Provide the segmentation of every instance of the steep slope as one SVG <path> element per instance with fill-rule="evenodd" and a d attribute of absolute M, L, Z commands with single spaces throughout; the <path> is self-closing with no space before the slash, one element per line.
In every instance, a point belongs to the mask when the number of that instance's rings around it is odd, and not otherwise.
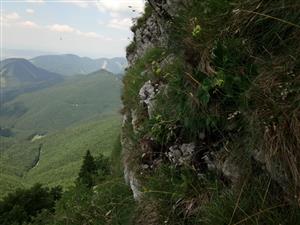
<path fill-rule="evenodd" d="M 76 55 L 67 54 L 65 55 L 47 55 L 36 57 L 30 60 L 33 64 L 37 66 L 53 72 L 59 73 L 68 76 L 82 74 L 86 74 L 97 71 L 97 70 L 104 69 L 108 71 L 116 74 L 123 73 L 126 66 L 127 66 L 127 62 L 125 58 L 114 58 L 110 59 L 106 58 L 97 59 L 93 59 L 86 57 L 80 57 Z"/>
<path fill-rule="evenodd" d="M 53 73 L 37 67 L 28 61 L 24 59 L 16 59 L 8 59 L 1 61 L 0 66 L 0 70 L 1 76 L 0 83 L 2 94 L 2 103 L 10 100 L 20 94 L 27 92 L 31 92 L 35 90 L 41 89 L 63 81 L 62 76 L 56 73 Z"/>
<path fill-rule="evenodd" d="M 300 107 L 299 103 L 300 71 L 300 23 L 300 11 L 294 0 L 266 1 L 258 0 L 250 1 L 204 0 L 162 1 L 149 0 L 144 14 L 132 28 L 134 39 L 127 49 L 127 58 L 130 65 L 123 80 L 124 86 L 122 97 L 124 108 L 124 119 L 122 135 L 123 156 L 125 178 L 130 185 L 138 205 L 134 224 L 170 224 L 174 225 L 189 224 L 221 225 L 228 224 L 299 224 L 300 218 L 299 200 L 300 192 Z"/>

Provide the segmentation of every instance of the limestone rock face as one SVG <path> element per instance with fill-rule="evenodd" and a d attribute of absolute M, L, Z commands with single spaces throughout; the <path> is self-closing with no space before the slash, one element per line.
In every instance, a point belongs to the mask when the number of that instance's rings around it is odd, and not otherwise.
<path fill-rule="evenodd" d="M 131 112 L 131 116 L 132 120 L 131 122 L 133 129 L 134 133 L 137 133 L 138 131 L 138 118 L 136 110 L 132 109 Z"/>
<path fill-rule="evenodd" d="M 221 174 L 230 181 L 233 185 L 237 184 L 241 177 L 241 173 L 240 168 L 236 165 L 235 161 L 230 158 L 225 151 L 222 151 L 217 153 L 211 152 L 207 152 L 203 157 L 203 159 L 206 164 L 209 171 L 212 171 Z"/>
<path fill-rule="evenodd" d="M 140 186 L 137 179 L 136 178 L 134 172 L 132 171 L 125 165 L 124 168 L 124 177 L 125 181 L 129 186 L 130 184 L 131 191 L 132 189 L 133 196 L 136 201 L 138 201 L 140 200 L 142 196 L 142 192 L 140 190 Z"/>
<path fill-rule="evenodd" d="M 171 162 L 177 166 L 189 165 L 192 163 L 193 157 L 195 153 L 195 148 L 196 148 L 194 143 L 186 143 L 188 144 L 176 145 L 172 146 L 169 148 L 169 152 L 166 153 L 167 156 L 170 161 Z"/>
<path fill-rule="evenodd" d="M 154 1 L 150 0 L 149 3 L 152 8 L 152 14 L 148 16 L 143 24 L 134 30 L 134 50 L 127 53 L 127 59 L 129 63 L 129 66 L 134 65 L 135 62 L 146 53 L 146 51 L 154 47 L 166 47 L 169 41 L 168 39 L 166 19 L 175 16 L 178 10 L 191 0 L 166 0 Z M 136 109 L 129 109 L 124 115 L 122 124 L 123 130 L 121 140 L 124 158 L 124 173 L 125 179 L 132 189 L 135 199 L 140 199 L 141 195 L 139 183 L 136 178 L 135 173 L 128 164 L 130 160 L 130 151 L 141 151 L 141 156 L 142 160 L 146 160 L 148 164 L 141 165 L 141 169 L 149 169 L 154 167 L 160 163 L 162 159 L 154 157 L 152 162 L 150 162 L 143 152 L 143 144 L 141 144 L 140 149 L 134 149 L 137 147 L 132 145 L 130 138 L 126 136 L 126 127 L 130 126 L 136 135 L 139 133 L 139 121 L 140 119 Z M 153 82 L 149 80 L 141 88 L 138 93 L 141 106 L 145 106 L 148 119 L 154 118 L 153 117 L 155 106 L 155 98 L 160 92 L 167 89 L 167 85 L 160 82 Z M 189 164 L 191 162 L 195 149 L 195 143 L 187 143 L 176 146 L 170 147 L 169 152 L 166 154 L 170 161 L 177 165 Z M 175 56 L 171 54 L 166 56 L 159 64 L 160 68 L 164 68 L 174 61 Z M 151 152 L 151 149 L 147 149 L 147 153 Z M 147 71 L 142 72 L 147 74 Z"/>
<path fill-rule="evenodd" d="M 139 94 L 141 101 L 145 103 L 148 106 L 154 98 L 155 96 L 155 88 L 153 84 L 152 85 L 151 81 L 147 81 L 142 87 L 139 92 Z"/>
<path fill-rule="evenodd" d="M 240 173 L 239 168 L 230 158 L 228 158 L 222 163 L 221 168 L 221 170 L 224 175 L 225 176 L 232 181 L 233 184 L 237 183 L 240 177 Z"/>
<path fill-rule="evenodd" d="M 148 114 L 149 118 L 152 118 L 154 110 L 155 104 L 155 98 L 161 89 L 162 86 L 158 83 L 153 84 L 151 81 L 147 81 L 142 87 L 139 92 L 139 96 L 140 98 L 141 104 L 145 104 L 147 107 Z"/>
<path fill-rule="evenodd" d="M 186 7 L 192 0 L 159 0 L 161 1 L 150 0 L 149 3 L 153 9 L 153 13 L 147 18 L 145 23 L 134 31 L 134 37 L 135 49 L 133 52 L 127 53 L 127 59 L 130 65 L 134 64 L 138 58 L 144 55 L 147 50 L 151 48 L 160 46 L 161 47 L 167 46 L 169 39 L 166 30 L 167 25 L 165 21 L 167 18 L 171 18 L 178 14 L 178 12 L 182 7 Z"/>
<path fill-rule="evenodd" d="M 153 14 L 148 18 L 147 19 L 145 24 L 144 24 L 134 32 L 135 51 L 131 53 L 127 53 L 127 59 L 130 65 L 134 64 L 138 58 L 142 57 L 148 49 L 150 49 L 156 46 L 164 46 L 167 40 L 167 37 L 164 29 L 159 18 L 154 14 Z"/>

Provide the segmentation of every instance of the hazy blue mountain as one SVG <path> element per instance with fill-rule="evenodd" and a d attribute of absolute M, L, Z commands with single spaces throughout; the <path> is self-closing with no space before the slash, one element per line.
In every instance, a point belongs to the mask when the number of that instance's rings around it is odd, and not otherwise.
<path fill-rule="evenodd" d="M 125 58 L 118 57 L 109 59 L 107 58 L 93 59 L 86 57 L 80 57 L 76 55 L 70 54 L 63 55 L 45 55 L 37 57 L 30 60 L 36 66 L 47 70 L 53 72 L 68 76 L 82 74 L 86 74 L 94 72 L 101 69 L 104 69 L 115 74 L 119 74 L 124 72 L 125 67 L 127 66 L 127 62 Z"/>
<path fill-rule="evenodd" d="M 59 74 L 47 71 L 41 68 L 35 66 L 27 60 L 18 58 L 11 58 L 13 59 L 8 59 L 1 61 L 0 68 L 1 77 L 0 78 L 0 82 L 2 93 L 2 103 L 12 99 L 18 95 L 26 92 L 30 92 L 47 87 L 60 82 L 63 81 L 63 77 Z"/>
<path fill-rule="evenodd" d="M 13 49 L 1 48 L 3 54 L 1 56 L 1 60 L 12 58 L 21 58 L 30 59 L 41 55 L 58 54 L 58 53 L 46 51 L 35 50 L 29 49 Z"/>

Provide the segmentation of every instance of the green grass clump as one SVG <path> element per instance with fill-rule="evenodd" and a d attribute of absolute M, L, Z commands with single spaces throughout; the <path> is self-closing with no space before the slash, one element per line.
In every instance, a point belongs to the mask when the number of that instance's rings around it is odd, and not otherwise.
<path fill-rule="evenodd" d="M 139 103 L 139 98 L 138 94 L 140 89 L 146 81 L 150 79 L 149 75 L 145 71 L 152 68 L 152 63 L 153 61 L 161 59 L 163 55 L 163 50 L 159 48 L 155 48 L 151 49 L 147 52 L 145 54 L 142 58 L 138 59 L 136 63 L 131 67 L 128 70 L 124 78 L 123 79 L 124 89 L 123 87 L 122 99 L 126 106 L 133 108 L 137 107 Z"/>
<path fill-rule="evenodd" d="M 237 190 L 226 190 L 219 195 L 216 193 L 213 194 L 211 200 L 204 206 L 200 209 L 201 221 L 205 224 L 209 225 L 234 224 L 252 225 L 259 224 L 298 224 L 300 217 L 299 209 L 296 201 L 289 202 L 283 199 L 282 191 L 277 184 L 271 181 L 270 177 L 260 176 L 251 178 L 251 180 L 245 180 L 243 185 Z"/>
<path fill-rule="evenodd" d="M 143 196 L 141 204 L 144 208 L 138 208 L 139 213 L 143 214 L 147 212 L 150 207 L 158 224 L 169 224 L 176 225 L 191 224 L 220 225 L 229 224 L 233 225 L 238 224 L 248 225 L 261 224 L 297 224 L 300 218 L 300 214 L 297 201 L 295 200 L 289 201 L 285 199 L 282 189 L 269 177 L 262 174 L 255 174 L 247 175 L 241 184 L 234 188 L 230 188 L 222 181 L 221 177 L 208 173 L 199 176 L 193 168 L 178 168 L 168 165 L 164 165 L 154 170 L 150 175 L 142 176 L 143 184 Z"/>
<path fill-rule="evenodd" d="M 144 204 L 153 204 L 153 210 L 156 211 L 156 217 L 160 224 L 170 224 L 174 225 L 185 224 L 193 224 L 194 218 L 195 215 L 188 215 L 190 212 L 185 211 L 189 204 L 193 202 L 196 203 L 198 198 L 204 198 L 207 193 L 203 188 L 205 182 L 197 178 L 195 171 L 191 168 L 183 168 L 179 169 L 169 165 L 163 165 L 157 169 L 150 175 L 142 178 L 143 182 L 143 198 Z"/>

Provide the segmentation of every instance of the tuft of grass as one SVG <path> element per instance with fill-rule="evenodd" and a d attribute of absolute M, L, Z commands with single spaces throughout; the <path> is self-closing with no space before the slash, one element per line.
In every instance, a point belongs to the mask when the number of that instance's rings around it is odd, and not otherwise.
<path fill-rule="evenodd" d="M 126 74 L 123 79 L 123 84 L 124 84 L 122 96 L 123 103 L 127 106 L 132 108 L 136 108 L 138 106 L 139 102 L 139 94 L 138 94 L 140 89 L 146 81 L 150 79 L 149 75 L 147 73 L 147 69 L 150 69 L 152 65 L 152 62 L 161 58 L 162 58 L 162 56 L 163 50 L 159 48 L 154 48 L 149 50 L 149 51 L 145 53 L 144 57 L 138 59 L 136 63 L 128 69 Z"/>
<path fill-rule="evenodd" d="M 247 225 L 262 224 L 297 224 L 300 215 L 298 207 L 296 202 L 289 202 L 285 201 L 282 195 L 282 191 L 277 184 L 272 181 L 270 177 L 258 176 L 249 180 L 245 180 L 242 186 L 237 190 L 227 190 L 218 195 L 219 194 L 213 194 L 211 200 L 199 211 L 202 215 L 201 220 L 203 224 L 212 225 L 230 224 L 231 225 L 243 224 Z"/>

